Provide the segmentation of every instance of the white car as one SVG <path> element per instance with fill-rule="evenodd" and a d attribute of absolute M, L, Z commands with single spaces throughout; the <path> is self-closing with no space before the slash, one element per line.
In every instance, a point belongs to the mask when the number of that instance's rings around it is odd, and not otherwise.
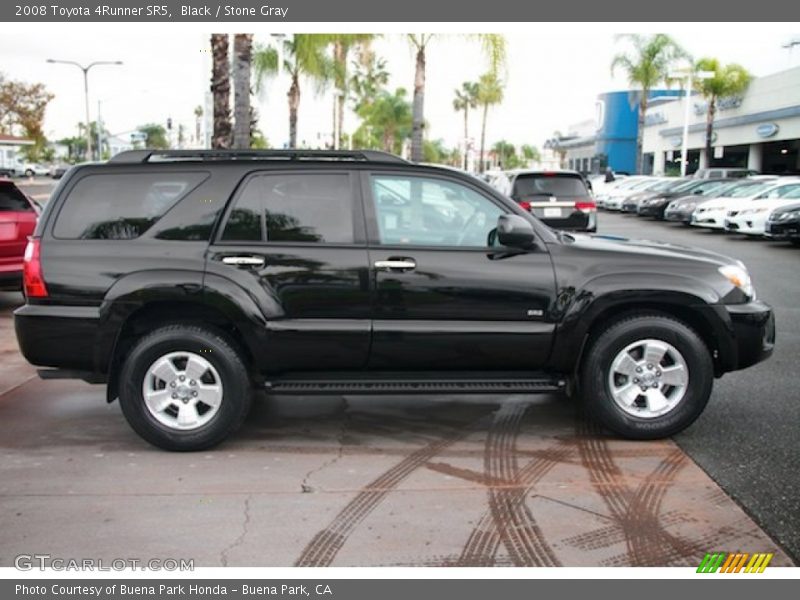
<path fill-rule="evenodd" d="M 604 199 L 603 206 L 606 210 L 611 210 L 616 211 L 621 210 L 621 206 L 625 199 L 631 195 L 645 191 L 661 183 L 665 178 L 646 177 L 636 181 L 631 185 L 622 187 L 623 185 L 618 186 Z"/>
<path fill-rule="evenodd" d="M 777 180 L 760 180 L 749 183 L 744 182 L 733 190 L 728 196 L 711 199 L 698 205 L 692 214 L 690 224 L 699 227 L 721 230 L 725 228 L 725 220 L 728 216 L 729 211 L 733 212 L 750 208 L 750 202 L 779 198 L 784 194 L 789 193 L 800 181 L 796 178 L 782 178 Z"/>
<path fill-rule="evenodd" d="M 781 207 L 796 204 L 800 198 L 800 180 L 796 184 L 783 186 L 779 191 L 783 192 L 781 196 L 776 198 L 768 198 L 748 203 L 744 208 L 733 208 L 729 210 L 724 222 L 726 231 L 755 236 L 763 236 L 765 232 L 766 221 L 774 210 Z"/>
<path fill-rule="evenodd" d="M 22 174 L 27 177 L 40 176 L 48 176 L 50 172 L 50 168 L 37 163 L 20 163 L 17 168 L 17 172 Z"/>

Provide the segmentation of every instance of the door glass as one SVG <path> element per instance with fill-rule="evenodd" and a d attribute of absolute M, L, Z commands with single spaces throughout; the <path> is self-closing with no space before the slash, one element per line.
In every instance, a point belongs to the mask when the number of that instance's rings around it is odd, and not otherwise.
<path fill-rule="evenodd" d="M 489 233 L 495 228 L 497 219 L 504 211 L 485 197 L 463 185 L 451 181 L 411 176 L 372 176 L 372 192 L 381 243 L 387 245 L 487 247 Z"/>
<path fill-rule="evenodd" d="M 345 173 L 299 173 L 293 174 L 260 175 L 250 179 L 236 201 L 223 231 L 222 241 L 308 242 L 348 244 L 354 242 L 352 190 L 349 175 Z"/>

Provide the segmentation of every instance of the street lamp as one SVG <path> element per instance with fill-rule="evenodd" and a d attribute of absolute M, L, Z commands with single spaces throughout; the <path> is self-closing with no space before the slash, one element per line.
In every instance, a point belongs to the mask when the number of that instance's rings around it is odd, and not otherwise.
<path fill-rule="evenodd" d="M 703 79 L 709 79 L 714 77 L 715 73 L 711 71 L 696 71 L 690 66 L 683 69 L 676 70 L 669 73 L 670 79 L 684 79 L 686 83 L 683 131 L 682 139 L 681 164 L 681 176 L 685 178 L 687 169 L 688 155 L 688 136 L 690 112 L 690 101 L 694 78 Z"/>
<path fill-rule="evenodd" d="M 47 62 L 53 64 L 64 64 L 76 66 L 83 72 L 84 80 L 85 103 L 86 123 L 86 159 L 91 161 L 92 153 L 92 139 L 90 129 L 89 96 L 88 93 L 88 72 L 92 67 L 100 65 L 123 65 L 122 61 L 95 61 L 85 66 L 75 61 L 70 61 L 51 59 L 47 59 Z"/>

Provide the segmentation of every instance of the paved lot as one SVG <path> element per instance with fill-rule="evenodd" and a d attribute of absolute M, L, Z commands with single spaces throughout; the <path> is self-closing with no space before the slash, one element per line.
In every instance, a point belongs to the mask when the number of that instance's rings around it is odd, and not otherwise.
<path fill-rule="evenodd" d="M 644 443 L 615 440 L 581 419 L 572 404 L 556 396 L 386 397 L 260 398 L 243 431 L 227 444 L 207 453 L 171 454 L 149 448 L 127 427 L 116 404 L 106 405 L 103 388 L 76 382 L 40 381 L 18 355 L 9 316 L 20 295 L 0 294 L 0 566 L 11 565 L 14 554 L 46 552 L 62 557 L 194 558 L 197 565 L 696 565 L 706 551 L 776 551 L 775 538 L 798 555 L 798 412 L 792 374 L 800 338 L 793 298 L 800 297 L 796 249 L 746 242 L 613 215 L 601 215 L 601 231 L 723 248 L 748 262 L 763 297 L 777 306 L 780 342 L 773 360 L 752 370 L 723 377 L 702 420 L 676 440 Z M 773 565 L 791 565 L 791 558 L 778 548 Z"/>

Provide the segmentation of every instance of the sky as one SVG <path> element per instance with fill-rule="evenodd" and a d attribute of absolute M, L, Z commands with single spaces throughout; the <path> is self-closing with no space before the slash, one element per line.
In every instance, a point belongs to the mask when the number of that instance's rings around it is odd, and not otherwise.
<path fill-rule="evenodd" d="M 165 124 L 168 117 L 194 131 L 194 108 L 204 104 L 210 76 L 209 36 L 213 29 L 207 24 L 124 25 L 120 24 L 24 24 L 0 36 L 0 70 L 10 79 L 44 83 L 55 96 L 46 113 L 45 132 L 51 140 L 77 134 L 77 122 L 85 120 L 82 73 L 74 66 L 47 64 L 48 57 L 85 63 L 100 60 L 124 61 L 122 66 L 99 66 L 89 71 L 91 120 L 96 120 L 99 107 L 108 131 L 125 137 L 140 124 L 154 122 Z M 513 143 L 541 146 L 557 129 L 565 133 L 571 124 L 594 117 L 597 93 L 629 88 L 623 75 L 612 76 L 609 66 L 613 55 L 626 47 L 614 34 L 625 31 L 669 33 L 695 57 L 711 55 L 725 62 L 739 62 L 758 77 L 800 65 L 800 45 L 788 50 L 782 47 L 789 39 L 800 39 L 798 24 L 602 24 L 491 24 L 491 32 L 503 33 L 508 38 L 505 101 L 489 113 L 487 132 L 488 145 L 502 138 Z M 452 110 L 454 91 L 465 81 L 476 81 L 486 66 L 479 44 L 459 34 L 459 24 L 447 24 L 447 31 L 429 44 L 425 109 L 429 139 L 443 139 L 449 147 L 462 142 L 463 114 Z M 376 52 L 387 60 L 391 88 L 406 87 L 410 99 L 413 87 L 414 55 L 401 31 L 442 31 L 442 24 L 413 24 L 357 26 L 366 31 L 385 33 L 374 45 Z M 253 101 L 260 114 L 259 126 L 274 147 L 284 142 L 288 131 L 287 80 L 268 82 Z M 316 96 L 312 84 L 302 86 L 298 137 L 311 145 L 332 131 L 333 89 Z M 256 44 L 272 40 L 266 24 L 249 24 L 231 28 L 228 24 L 221 30 L 254 32 Z M 315 26 L 283 24 L 284 31 L 331 31 L 331 24 Z M 477 139 L 481 130 L 478 115 L 472 116 L 469 133 Z M 346 115 L 345 130 L 350 132 L 358 125 L 354 114 Z"/>

